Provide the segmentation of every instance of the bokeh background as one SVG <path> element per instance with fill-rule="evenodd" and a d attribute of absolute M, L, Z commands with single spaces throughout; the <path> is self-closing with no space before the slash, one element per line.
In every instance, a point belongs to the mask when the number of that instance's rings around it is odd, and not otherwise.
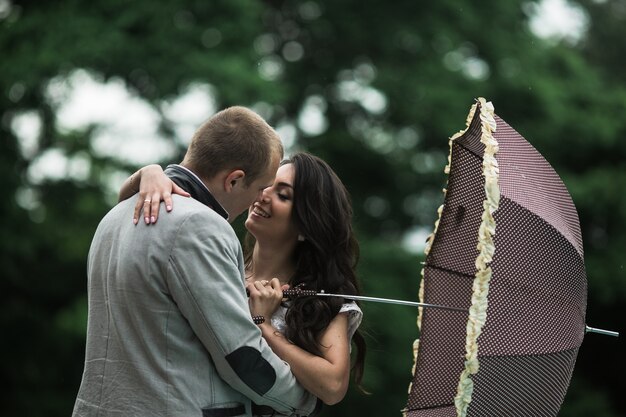
<path fill-rule="evenodd" d="M 589 284 L 588 325 L 624 332 L 626 219 L 626 0 L 544 0 L 540 1 L 402 0 L 265 1 L 239 0 L 62 0 L 0 1 L 0 173 L 4 192 L 0 204 L 0 381 L 0 413 L 4 416 L 70 416 L 83 368 L 86 316 L 86 259 L 90 241 L 100 219 L 116 201 L 117 190 L 125 177 L 144 164 L 179 162 L 194 130 L 215 111 L 233 104 L 249 106 L 266 118 L 280 132 L 288 152 L 307 149 L 328 161 L 351 191 L 362 254 L 359 272 L 366 295 L 416 300 L 425 237 L 432 231 L 444 185 L 449 136 L 465 127 L 465 118 L 476 96 L 493 101 L 496 113 L 524 135 L 555 167 L 570 191 L 580 215 Z M 364 385 L 369 395 L 352 388 L 343 403 L 325 410 L 323 416 L 398 416 L 406 403 L 416 328 L 415 308 L 367 303 L 364 327 L 369 347 Z M 626 372 L 623 339 L 589 334 L 583 344 L 560 416 L 625 416 L 624 395 Z"/>

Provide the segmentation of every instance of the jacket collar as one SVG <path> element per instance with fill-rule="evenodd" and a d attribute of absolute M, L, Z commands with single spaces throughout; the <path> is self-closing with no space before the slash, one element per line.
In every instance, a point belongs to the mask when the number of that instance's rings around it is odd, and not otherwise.
<path fill-rule="evenodd" d="M 167 166 L 166 170 L 164 171 L 167 176 L 179 186 L 191 194 L 191 197 L 212 209 L 226 220 L 228 220 L 229 216 L 228 212 L 223 207 L 215 198 L 205 184 L 201 181 L 199 177 L 190 170 L 180 165 L 173 164 Z"/>

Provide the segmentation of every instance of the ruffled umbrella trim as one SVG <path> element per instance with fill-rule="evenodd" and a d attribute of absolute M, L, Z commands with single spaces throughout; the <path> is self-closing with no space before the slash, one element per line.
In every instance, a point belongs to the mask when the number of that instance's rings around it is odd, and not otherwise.
<path fill-rule="evenodd" d="M 477 110 L 480 105 L 481 133 L 481 141 L 485 146 L 482 168 L 485 179 L 485 199 L 483 203 L 484 210 L 478 234 L 478 243 L 477 247 L 479 254 L 476 259 L 476 266 L 477 270 L 473 284 L 472 302 L 467 323 L 465 365 L 460 377 L 455 400 L 455 405 L 458 417 L 465 417 L 470 403 L 473 390 L 473 382 L 470 377 L 477 372 L 479 368 L 477 340 L 487 319 L 487 315 L 489 282 L 491 278 L 491 269 L 488 265 L 492 261 L 495 250 L 493 239 L 496 224 L 493 215 L 498 208 L 500 197 L 498 182 L 499 171 L 495 155 L 498 150 L 498 144 L 492 133 L 496 131 L 496 124 L 493 104 L 479 97 L 476 104 L 471 107 L 466 120 L 466 128 L 449 137 L 449 148 L 448 163 L 444 169 L 445 173 L 449 175 L 451 166 L 453 141 L 464 134 L 468 130 Z M 424 251 L 425 255 L 429 254 L 437 232 L 444 206 L 443 204 L 437 209 L 438 217 L 435 222 L 434 229 L 427 239 L 426 246 Z M 412 375 L 415 374 L 420 339 L 416 339 L 413 344 L 413 360 Z M 420 302 L 424 303 L 424 269 L 422 267 L 419 291 L 418 295 Z M 417 327 L 421 331 L 423 308 L 418 307 Z M 409 395 L 412 388 L 412 382 L 408 389 Z M 443 191 L 444 197 L 447 191 L 444 187 Z"/>
<path fill-rule="evenodd" d="M 471 400 L 473 389 L 473 382 L 470 376 L 478 373 L 479 367 L 478 352 L 479 348 L 477 342 L 487 318 L 489 284 L 492 274 L 490 265 L 495 251 L 493 236 L 495 236 L 496 223 L 493 216 L 499 205 L 500 195 L 498 183 L 499 172 L 498 165 L 495 155 L 498 151 L 498 144 L 492 133 L 496 131 L 496 123 L 494 115 L 494 108 L 491 102 L 486 102 L 485 98 L 479 98 L 481 129 L 481 141 L 485 146 L 482 168 L 485 179 L 485 199 L 483 203 L 484 210 L 478 233 L 478 241 L 477 248 L 479 252 L 475 262 L 476 272 L 473 284 L 473 292 L 467 325 L 465 365 L 460 377 L 455 400 L 455 405 L 458 417 L 465 417 Z"/>

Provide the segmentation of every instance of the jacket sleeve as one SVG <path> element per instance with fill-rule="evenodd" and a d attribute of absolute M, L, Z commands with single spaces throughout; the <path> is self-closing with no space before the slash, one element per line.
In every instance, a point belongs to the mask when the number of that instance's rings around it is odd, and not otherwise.
<path fill-rule="evenodd" d="M 260 329 L 252 322 L 244 285 L 242 252 L 240 244 L 232 228 L 227 222 L 205 213 L 195 213 L 186 218 L 176 233 L 168 263 L 168 283 L 172 296 L 194 331 L 208 351 L 222 379 L 257 404 L 269 406 L 282 413 L 291 414 L 313 415 L 318 400 L 298 384 L 288 365 L 273 353 L 261 335 Z"/>

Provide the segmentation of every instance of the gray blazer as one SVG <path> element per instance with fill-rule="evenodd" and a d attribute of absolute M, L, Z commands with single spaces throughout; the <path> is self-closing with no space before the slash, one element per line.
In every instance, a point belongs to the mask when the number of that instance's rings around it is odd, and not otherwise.
<path fill-rule="evenodd" d="M 313 415 L 317 400 L 297 383 L 288 365 L 274 354 L 261 336 L 260 330 L 251 320 L 244 285 L 242 248 L 230 224 L 211 209 L 195 200 L 174 195 L 174 211 L 160 214 L 158 225 L 147 226 L 141 222 L 136 226 L 131 222 L 135 197 L 120 203 L 107 214 L 97 228 L 88 256 L 88 281 L 89 311 L 85 365 L 82 381 L 73 412 L 73 416 L 251 416 L 251 402 L 271 407 L 283 414 Z"/>

